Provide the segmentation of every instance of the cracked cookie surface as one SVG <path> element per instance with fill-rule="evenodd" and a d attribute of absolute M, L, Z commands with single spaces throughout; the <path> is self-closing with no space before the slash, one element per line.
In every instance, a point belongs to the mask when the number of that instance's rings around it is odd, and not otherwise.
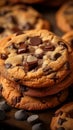
<path fill-rule="evenodd" d="M 18 82 L 30 87 L 34 87 L 38 88 L 45 87 L 50 87 L 55 84 L 61 82 L 70 72 L 70 66 L 68 54 L 68 49 L 66 44 L 63 40 L 56 36 L 52 33 L 46 30 L 35 30 L 31 31 L 27 31 L 22 34 L 16 35 L 13 39 L 12 36 L 4 39 L 4 40 L 1 41 L 0 46 L 0 70 L 3 75 L 7 78 L 16 82 Z"/>

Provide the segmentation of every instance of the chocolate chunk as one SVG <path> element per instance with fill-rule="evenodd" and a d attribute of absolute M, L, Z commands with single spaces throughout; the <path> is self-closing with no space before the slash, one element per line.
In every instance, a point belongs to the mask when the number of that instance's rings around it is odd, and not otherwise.
<path fill-rule="evenodd" d="M 60 118 L 59 117 L 58 124 L 61 125 L 68 120 Z"/>
<path fill-rule="evenodd" d="M 7 18 L 9 22 L 11 22 L 16 25 L 18 24 L 16 18 L 14 16 L 10 16 Z"/>
<path fill-rule="evenodd" d="M 5 30 L 5 28 L 0 26 L 0 33 L 3 33 Z"/>
<path fill-rule="evenodd" d="M 24 71 L 27 73 L 30 69 L 30 68 L 27 62 L 23 61 Z"/>
<path fill-rule="evenodd" d="M 31 55 L 30 54 L 27 58 L 27 61 L 24 60 L 23 63 L 24 68 L 25 72 L 29 71 L 36 68 L 38 66 L 38 62 L 36 57 Z"/>
<path fill-rule="evenodd" d="M 16 104 L 20 102 L 21 98 L 22 97 L 16 97 L 12 99 L 12 103 L 14 107 Z"/>
<path fill-rule="evenodd" d="M 29 23 L 26 23 L 23 27 L 24 30 L 27 30 L 34 29 L 33 25 Z"/>
<path fill-rule="evenodd" d="M 66 70 L 70 70 L 70 63 L 67 61 L 64 65 Z"/>
<path fill-rule="evenodd" d="M 22 42 L 18 45 L 20 45 L 18 50 L 17 51 L 18 54 L 25 53 L 27 50 L 27 45 L 23 42 Z"/>
<path fill-rule="evenodd" d="M 65 128 L 64 127 L 61 127 L 57 128 L 57 130 L 65 130 Z"/>
<path fill-rule="evenodd" d="M 53 45 L 51 45 L 53 44 L 48 41 L 45 41 L 44 44 L 46 45 L 40 47 L 45 51 L 54 51 L 55 50 L 55 46 Z"/>
<path fill-rule="evenodd" d="M 27 122 L 31 124 L 35 124 L 35 123 L 39 122 L 39 116 L 37 115 L 32 115 L 27 118 Z"/>
<path fill-rule="evenodd" d="M 13 33 L 17 33 L 21 31 L 18 27 L 14 27 L 11 29 Z"/>
<path fill-rule="evenodd" d="M 42 44 L 42 40 L 39 36 L 35 36 L 30 38 L 30 42 L 32 46 L 37 46 L 41 44 Z"/>
<path fill-rule="evenodd" d="M 61 40 L 60 42 L 59 40 L 58 45 L 63 46 L 63 49 L 66 49 L 64 48 L 68 49 L 67 45 L 63 42 Z"/>
<path fill-rule="evenodd" d="M 9 111 L 11 110 L 11 108 L 7 103 L 6 101 L 1 101 L 0 104 L 0 110 Z"/>
<path fill-rule="evenodd" d="M 12 64 L 8 63 L 6 65 L 5 63 L 5 67 L 8 69 L 11 68 Z"/>
<path fill-rule="evenodd" d="M 5 58 L 6 60 L 8 56 L 6 54 L 2 53 L 1 55 L 1 59 L 5 60 Z"/>
<path fill-rule="evenodd" d="M 54 72 L 54 70 L 53 69 L 49 67 L 45 67 L 44 69 L 43 67 L 43 71 L 45 75 L 48 75 Z"/>
<path fill-rule="evenodd" d="M 61 55 L 60 53 L 56 53 L 53 58 L 53 60 L 57 60 Z"/>
<path fill-rule="evenodd" d="M 46 130 L 46 128 L 45 128 L 43 123 L 36 123 L 38 124 L 34 124 L 32 127 L 32 130 Z"/>
<path fill-rule="evenodd" d="M 16 120 L 21 120 L 19 121 L 23 120 L 27 120 L 28 116 L 27 112 L 24 110 L 17 110 L 19 111 L 15 112 L 15 116 L 14 114 Z"/>
<path fill-rule="evenodd" d="M 0 121 L 5 119 L 6 115 L 4 110 L 0 110 Z"/>

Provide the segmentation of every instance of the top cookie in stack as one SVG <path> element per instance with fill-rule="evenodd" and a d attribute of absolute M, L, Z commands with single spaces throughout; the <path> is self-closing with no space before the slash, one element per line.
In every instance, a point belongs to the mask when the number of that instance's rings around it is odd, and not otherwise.
<path fill-rule="evenodd" d="M 7 78 L 13 81 L 18 82 L 30 87 L 40 88 L 42 87 L 46 87 L 46 86 L 50 88 L 56 85 L 56 88 L 59 84 L 61 81 L 61 84 L 65 77 L 68 76 L 71 71 L 70 68 L 70 63 L 68 53 L 68 48 L 65 42 L 66 41 L 64 41 L 56 36 L 52 33 L 47 31 L 47 30 L 34 30 L 30 31 L 27 31 L 21 34 L 16 34 L 15 38 L 14 35 L 8 37 L 2 41 L 1 40 L 0 47 L 0 67 L 4 69 L 2 70 L 1 68 L 0 70 L 3 75 Z M 3 72 L 4 71 L 6 72 Z"/>

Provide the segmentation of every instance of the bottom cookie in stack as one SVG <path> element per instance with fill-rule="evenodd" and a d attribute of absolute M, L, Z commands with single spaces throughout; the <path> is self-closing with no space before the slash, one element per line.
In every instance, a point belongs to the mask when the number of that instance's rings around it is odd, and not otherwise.
<path fill-rule="evenodd" d="M 11 106 L 16 108 L 28 110 L 43 110 L 48 108 L 52 108 L 60 104 L 65 101 L 68 96 L 68 89 L 66 90 L 64 90 L 54 95 L 43 97 L 33 97 L 24 95 L 16 89 L 17 87 L 16 85 L 16 88 L 13 86 L 18 84 L 15 84 L 12 82 L 2 77 L 1 77 L 0 81 L 1 85 L 0 87 L 2 95 Z"/>

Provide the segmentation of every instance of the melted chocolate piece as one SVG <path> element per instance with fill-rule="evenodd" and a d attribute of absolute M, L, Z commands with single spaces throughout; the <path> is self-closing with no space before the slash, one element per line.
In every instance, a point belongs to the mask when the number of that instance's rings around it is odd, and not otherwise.
<path fill-rule="evenodd" d="M 55 46 L 53 45 L 51 45 L 53 44 L 48 41 L 45 41 L 44 44 L 46 45 L 40 47 L 45 51 L 54 51 L 55 50 Z"/>
<path fill-rule="evenodd" d="M 5 60 L 5 58 L 6 60 L 8 56 L 6 54 L 2 53 L 1 55 L 1 59 Z"/>
<path fill-rule="evenodd" d="M 0 26 L 0 33 L 3 33 L 5 30 L 5 28 Z"/>
<path fill-rule="evenodd" d="M 14 33 L 19 33 L 21 31 L 18 27 L 14 27 L 10 30 Z"/>
<path fill-rule="evenodd" d="M 37 46 L 41 44 L 42 44 L 42 39 L 38 36 L 34 36 L 36 37 L 31 37 L 30 40 L 31 45 L 33 46 Z"/>
<path fill-rule="evenodd" d="M 60 118 L 59 117 L 58 124 L 61 125 L 68 120 Z"/>
<path fill-rule="evenodd" d="M 8 69 L 11 68 L 12 64 L 8 63 L 6 65 L 5 63 L 5 67 Z"/>
<path fill-rule="evenodd" d="M 60 53 L 56 53 L 54 56 L 53 60 L 57 60 L 61 55 Z"/>
<path fill-rule="evenodd" d="M 27 30 L 34 29 L 33 25 L 29 23 L 26 23 L 23 27 L 24 30 Z"/>
<path fill-rule="evenodd" d="M 25 53 L 27 50 L 27 45 L 23 42 L 21 42 L 18 50 L 17 51 L 18 54 Z"/>
<path fill-rule="evenodd" d="M 30 71 L 34 69 L 38 66 L 38 62 L 36 61 L 34 61 L 30 63 L 25 62 L 27 63 L 23 62 L 25 72 L 26 72 Z"/>

